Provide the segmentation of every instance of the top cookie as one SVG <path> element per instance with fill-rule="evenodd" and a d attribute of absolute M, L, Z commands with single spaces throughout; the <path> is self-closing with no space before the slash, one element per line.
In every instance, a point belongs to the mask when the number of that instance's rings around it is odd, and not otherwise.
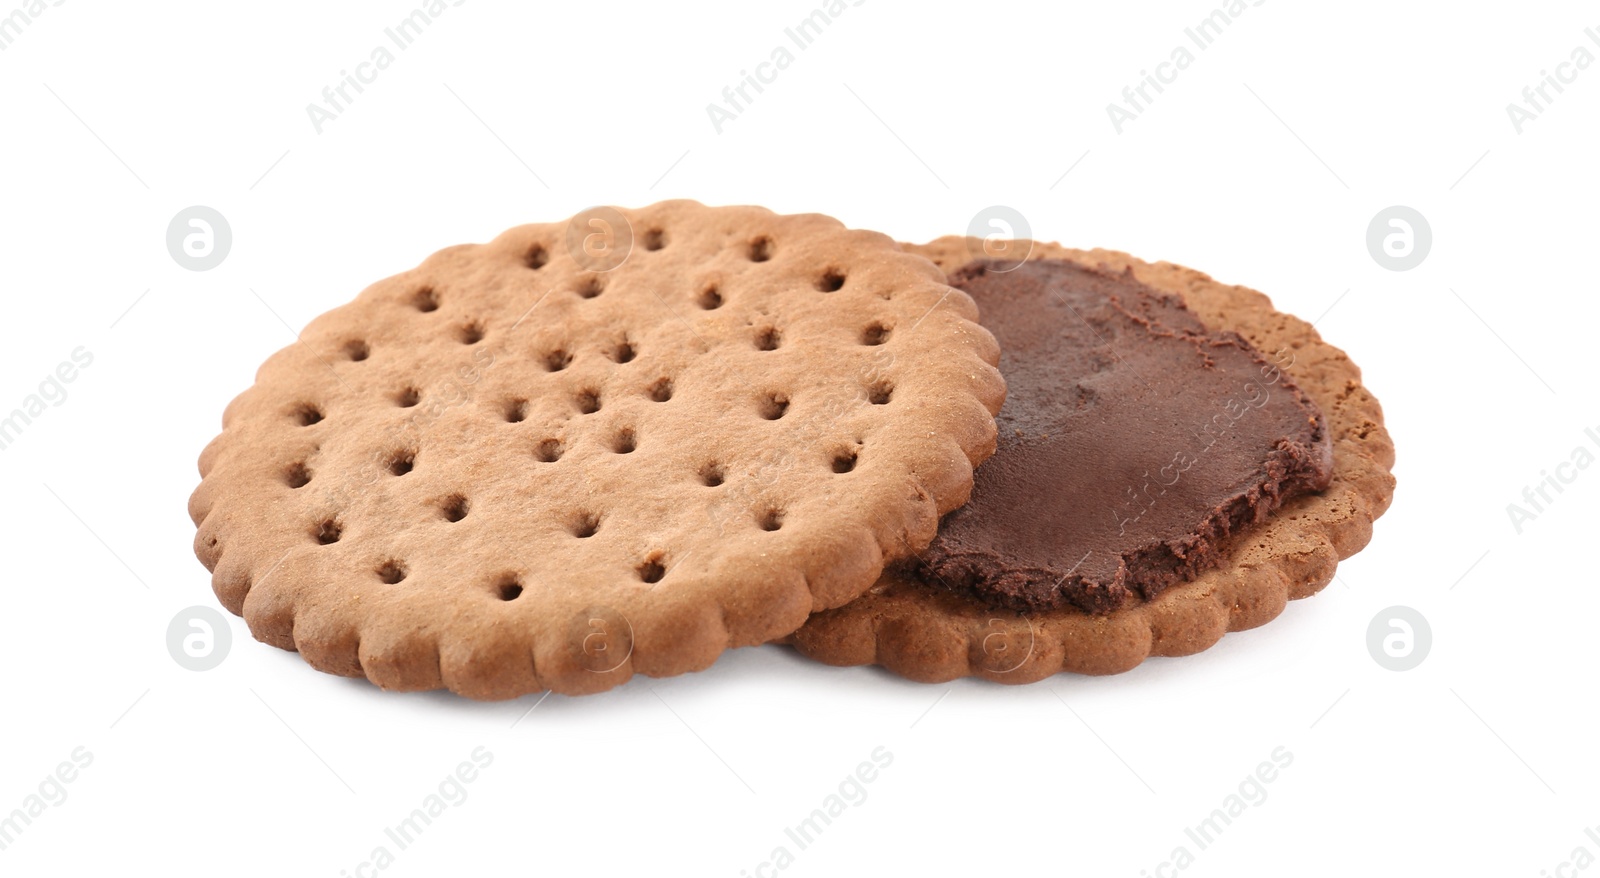
<path fill-rule="evenodd" d="M 966 502 L 975 467 L 995 448 L 994 416 L 1005 396 L 994 338 L 976 323 L 976 307 L 931 265 L 878 233 L 848 230 L 832 218 L 673 201 L 634 211 L 597 208 L 567 222 L 516 227 L 487 244 L 450 247 L 311 322 L 299 343 L 274 354 L 224 414 L 224 431 L 200 456 L 202 482 L 190 501 L 198 552 L 224 605 L 245 617 L 257 639 L 300 652 L 313 666 L 397 689 L 448 688 L 476 698 L 504 698 L 542 689 L 578 694 L 611 688 L 637 672 L 659 677 L 706 668 L 725 648 L 764 642 L 798 629 L 810 613 L 841 605 L 873 585 L 885 563 L 926 547 L 942 514 Z"/>

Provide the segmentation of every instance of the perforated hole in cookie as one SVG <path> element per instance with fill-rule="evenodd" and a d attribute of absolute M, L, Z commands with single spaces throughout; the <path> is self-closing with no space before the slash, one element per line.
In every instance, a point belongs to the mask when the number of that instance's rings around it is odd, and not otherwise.
<path fill-rule="evenodd" d="M 573 514 L 568 523 L 568 530 L 575 537 L 582 539 L 591 537 L 598 532 L 601 522 L 600 515 L 590 512 L 584 511 Z"/>
<path fill-rule="evenodd" d="M 524 399 L 516 399 L 505 402 L 502 412 L 506 422 L 513 423 L 520 423 L 526 419 L 528 402 Z"/>
<path fill-rule="evenodd" d="M 716 285 L 712 284 L 703 288 L 697 297 L 696 301 L 700 308 L 707 310 L 714 310 L 722 306 L 724 299 Z"/>
<path fill-rule="evenodd" d="M 636 358 L 637 352 L 631 343 L 625 338 L 613 346 L 608 353 L 608 357 L 615 362 L 621 364 L 627 363 Z"/>
<path fill-rule="evenodd" d="M 359 340 L 352 340 L 345 343 L 342 349 L 344 354 L 349 360 L 359 362 L 367 359 L 370 355 L 370 349 L 366 342 Z"/>
<path fill-rule="evenodd" d="M 420 392 L 414 387 L 406 387 L 395 393 L 394 397 L 394 401 L 396 405 L 403 408 L 415 407 L 420 402 Z"/>
<path fill-rule="evenodd" d="M 832 460 L 832 471 L 837 474 L 845 474 L 854 470 L 858 459 L 858 452 L 853 449 L 844 449 L 835 453 Z"/>
<path fill-rule="evenodd" d="M 395 476 L 403 476 L 409 473 L 414 469 L 416 452 L 407 450 L 394 453 L 391 457 L 388 466 L 388 471 Z"/>
<path fill-rule="evenodd" d="M 603 277 L 597 274 L 591 274 L 580 279 L 574 289 L 578 296 L 584 299 L 592 299 L 598 296 L 603 292 L 605 285 Z"/>
<path fill-rule="evenodd" d="M 619 454 L 625 454 L 633 452 L 637 447 L 637 437 L 635 432 L 631 427 L 620 430 L 613 436 L 610 446 L 612 451 Z"/>
<path fill-rule="evenodd" d="M 769 420 L 776 420 L 782 418 L 787 411 L 790 403 L 786 395 L 779 393 L 771 393 L 763 397 L 760 401 L 758 409 L 762 418 Z"/>
<path fill-rule="evenodd" d="M 755 345 L 758 350 L 765 351 L 777 350 L 781 342 L 781 333 L 774 327 L 766 327 L 758 331 L 755 338 Z"/>
<path fill-rule="evenodd" d="M 319 545 L 328 545 L 338 542 L 342 534 L 342 527 L 335 519 L 326 519 L 313 528 L 312 535 Z"/>
<path fill-rule="evenodd" d="M 558 348 L 546 353 L 543 358 L 544 365 L 548 372 L 557 372 L 563 370 L 571 363 L 572 355 L 564 349 Z"/>
<path fill-rule="evenodd" d="M 699 472 L 701 483 L 709 487 L 716 487 L 724 484 L 725 474 L 722 465 L 715 462 L 711 462 L 704 465 Z"/>
<path fill-rule="evenodd" d="M 652 584 L 659 582 L 664 577 L 665 569 L 663 562 L 664 556 L 660 553 L 655 553 L 650 556 L 635 569 L 641 581 Z"/>
<path fill-rule="evenodd" d="M 462 344 L 471 345 L 480 342 L 485 336 L 485 332 L 481 325 L 474 322 L 466 324 L 459 329 L 457 333 L 457 338 Z"/>
<path fill-rule="evenodd" d="M 642 240 L 644 247 L 647 251 L 656 251 L 660 250 L 665 246 L 666 240 L 664 230 L 657 228 L 652 228 L 645 231 Z"/>
<path fill-rule="evenodd" d="M 863 330 L 860 341 L 864 345 L 873 346 L 885 344 L 890 335 L 892 329 L 879 321 L 870 325 Z"/>
<path fill-rule="evenodd" d="M 284 482 L 292 489 L 297 489 L 311 482 L 312 474 L 305 462 L 296 462 L 288 467 L 284 473 Z"/>
<path fill-rule="evenodd" d="M 817 279 L 815 286 L 818 291 L 828 293 L 837 291 L 843 287 L 846 279 L 844 273 L 836 269 L 829 269 Z"/>
<path fill-rule="evenodd" d="M 582 414 L 592 414 L 598 412 L 601 407 L 601 401 L 599 391 L 592 388 L 586 388 L 578 392 L 573 399 L 578 411 Z"/>
<path fill-rule="evenodd" d="M 750 261 L 759 263 L 770 260 L 773 250 L 773 241 L 764 235 L 751 240 L 747 248 L 747 255 Z"/>
<path fill-rule="evenodd" d="M 301 426 L 311 426 L 323 420 L 324 416 L 322 412 L 317 406 L 307 403 L 296 407 L 291 414 L 292 419 Z"/>
<path fill-rule="evenodd" d="M 390 585 L 397 584 L 406 578 L 407 572 L 404 565 L 397 561 L 391 560 L 382 563 L 375 568 L 375 572 L 380 581 Z"/>
<path fill-rule="evenodd" d="M 673 382 L 670 378 L 664 377 L 659 379 L 651 385 L 648 391 L 649 398 L 656 402 L 664 402 L 668 401 L 672 398 L 674 387 Z"/>
<path fill-rule="evenodd" d="M 438 311 L 439 303 L 436 292 L 433 288 L 425 286 L 415 291 L 411 298 L 412 305 L 420 312 L 427 313 Z"/>
<path fill-rule="evenodd" d="M 467 516 L 469 509 L 469 503 L 463 495 L 455 494 L 443 499 L 439 505 L 440 514 L 446 521 L 454 523 L 462 520 Z"/>
<path fill-rule="evenodd" d="M 782 510 L 775 508 L 768 508 L 757 513 L 757 525 L 764 531 L 771 532 L 779 530 L 782 526 L 784 515 Z"/>
<path fill-rule="evenodd" d="M 523 263 L 529 270 L 537 270 L 548 264 L 548 253 L 544 245 L 535 243 L 524 254 Z"/>
<path fill-rule="evenodd" d="M 869 402 L 874 405 L 883 405 L 887 404 L 891 401 L 893 393 L 893 386 L 886 382 L 879 382 L 872 385 L 867 388 Z"/>
<path fill-rule="evenodd" d="M 565 450 L 563 443 L 556 439 L 545 439 L 534 448 L 534 455 L 537 460 L 547 463 L 552 463 L 560 459 Z"/>
<path fill-rule="evenodd" d="M 507 573 L 497 578 L 494 584 L 494 592 L 501 601 L 513 601 L 522 595 L 524 588 L 517 574 Z"/>

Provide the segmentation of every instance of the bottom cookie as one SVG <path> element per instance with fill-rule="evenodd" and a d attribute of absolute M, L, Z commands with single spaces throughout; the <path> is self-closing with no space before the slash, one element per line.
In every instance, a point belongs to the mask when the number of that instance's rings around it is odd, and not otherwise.
<path fill-rule="evenodd" d="M 1176 656 L 1196 653 L 1217 642 L 1224 633 L 1256 627 L 1278 616 L 1288 601 L 1313 595 L 1331 581 L 1338 561 L 1359 551 L 1370 539 L 1373 521 L 1387 509 L 1393 493 L 1393 450 L 1377 400 L 1361 385 L 1359 368 L 1340 350 L 1324 342 L 1310 324 L 1273 309 L 1267 297 L 1250 289 L 1220 284 L 1201 273 L 1167 263 L 1149 264 L 1115 251 L 1076 251 L 1053 244 L 1010 242 L 1006 253 L 1033 259 L 1062 259 L 1119 273 L 1130 270 L 1143 285 L 1178 296 L 1210 329 L 1237 332 L 1280 366 L 1322 410 L 1333 448 L 1332 480 L 1326 490 L 1289 500 L 1263 523 L 1224 542 L 1220 566 L 1148 599 L 1099 615 L 1072 607 L 1022 613 L 1001 609 L 967 594 L 930 585 L 900 571 L 886 573 L 869 593 L 840 608 L 817 614 L 787 640 L 802 654 L 831 665 L 877 664 L 910 679 L 934 683 L 971 675 L 1007 683 L 1033 682 L 1060 672 L 1108 674 L 1129 670 L 1151 655 Z M 953 237 L 906 248 L 929 258 L 948 273 L 989 254 L 983 241 Z"/>

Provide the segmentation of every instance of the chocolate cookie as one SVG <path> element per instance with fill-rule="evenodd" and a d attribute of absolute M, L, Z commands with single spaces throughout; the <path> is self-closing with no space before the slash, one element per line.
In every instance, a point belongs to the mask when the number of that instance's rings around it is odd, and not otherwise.
<path fill-rule="evenodd" d="M 1032 244 L 1022 276 L 992 287 L 1048 295 L 1064 313 L 1053 328 L 1008 325 L 1004 301 L 993 302 L 1011 395 L 1001 415 L 1001 449 L 980 472 L 972 506 L 949 515 L 930 552 L 905 569 L 889 571 L 866 597 L 817 615 L 789 639 L 802 653 L 835 665 L 877 663 L 912 679 L 935 681 L 973 674 L 1004 682 L 1031 682 L 1058 672 L 1111 673 L 1130 669 L 1149 655 L 1181 655 L 1203 650 L 1227 631 L 1255 627 L 1278 615 L 1287 600 L 1313 594 L 1331 580 L 1337 560 L 1362 548 L 1393 494 L 1393 452 L 1376 400 L 1360 385 L 1358 368 L 1306 323 L 1273 310 L 1265 296 L 1171 264 L 1147 264 L 1118 253 Z M 982 241 L 948 237 L 911 251 L 923 253 L 973 290 L 988 323 L 990 294 L 978 283 L 988 271 L 1001 278 L 1017 261 L 982 266 Z M 1072 345 L 1066 374 L 1030 374 L 1023 355 L 1064 359 L 1050 338 Z M 1185 402 L 1178 368 L 1193 373 L 1196 358 L 1211 361 Z M 1215 418 L 1214 405 L 1227 428 L 1214 437 L 1194 436 Z M 1084 432 L 1072 457 L 1074 446 L 1055 430 Z M 1079 406 L 1100 416 L 1073 422 Z M 1043 536 L 1068 537 L 1056 552 Z M 1101 555 L 1100 568 L 1073 567 Z M 1128 405 L 1107 406 L 1113 389 Z M 1000 513 L 979 521 L 984 505 Z M 1021 502 L 1031 482 L 1036 500 Z"/>
<path fill-rule="evenodd" d="M 831 218 L 675 201 L 633 211 L 597 210 L 563 223 L 516 227 L 487 244 L 450 247 L 311 322 L 297 343 L 273 355 L 223 416 L 224 430 L 204 451 L 190 512 L 198 527 L 195 548 L 223 605 L 244 616 L 257 639 L 298 652 L 315 668 L 404 690 L 446 687 L 474 698 L 506 698 L 541 689 L 577 694 L 611 688 L 637 672 L 660 677 L 706 668 L 726 648 L 765 642 L 864 592 L 888 562 L 921 549 L 933 538 L 938 518 L 967 500 L 974 466 L 994 451 L 994 420 L 1004 395 L 993 337 L 975 323 L 977 309 L 932 265 L 876 233 L 848 230 Z"/>

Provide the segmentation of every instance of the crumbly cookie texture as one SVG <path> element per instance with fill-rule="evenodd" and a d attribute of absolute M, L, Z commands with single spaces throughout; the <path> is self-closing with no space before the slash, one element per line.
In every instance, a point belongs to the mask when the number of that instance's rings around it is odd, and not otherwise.
<path fill-rule="evenodd" d="M 1144 284 L 1178 296 L 1210 328 L 1239 333 L 1267 356 L 1276 358 L 1302 391 L 1322 408 L 1333 447 L 1333 473 L 1328 489 L 1286 502 L 1264 523 L 1228 544 L 1223 565 L 1149 599 L 1107 614 L 1094 615 L 1075 608 L 1026 613 L 994 609 L 969 596 L 927 585 L 890 569 L 866 595 L 842 607 L 817 614 L 788 641 L 804 654 L 832 665 L 878 664 L 906 678 L 932 682 L 974 675 L 1005 683 L 1030 683 L 1063 671 L 1105 675 L 1129 670 L 1151 655 L 1189 655 L 1215 644 L 1225 632 L 1254 628 L 1278 616 L 1288 600 L 1314 595 L 1332 579 L 1338 561 L 1359 551 L 1371 538 L 1372 524 L 1392 501 L 1394 450 L 1377 401 L 1361 383 L 1360 369 L 1304 321 L 1273 309 L 1267 296 L 1246 288 L 1221 284 L 1199 272 L 1168 263 L 1146 263 L 1114 250 L 1080 251 L 1040 242 L 991 242 L 949 236 L 907 251 L 924 255 L 949 273 L 982 258 L 1064 259 L 1117 272 L 1129 270 Z"/>
<path fill-rule="evenodd" d="M 621 212 L 634 241 L 625 261 L 602 271 L 582 248 L 589 221 L 520 226 L 485 244 L 450 247 L 310 322 L 298 342 L 273 355 L 223 415 L 223 432 L 204 450 L 190 512 L 198 528 L 194 547 L 223 605 L 244 617 L 256 639 L 300 653 L 313 667 L 397 690 L 450 689 L 473 698 L 502 699 L 544 689 L 576 694 L 608 689 L 639 673 L 658 677 L 705 669 L 724 649 L 768 641 L 797 629 L 811 613 L 842 605 L 872 586 L 887 563 L 926 547 L 941 515 L 967 501 L 974 467 L 992 453 L 1004 390 L 994 338 L 976 323 L 976 306 L 931 264 L 878 233 L 846 229 L 830 217 L 673 201 Z"/>

